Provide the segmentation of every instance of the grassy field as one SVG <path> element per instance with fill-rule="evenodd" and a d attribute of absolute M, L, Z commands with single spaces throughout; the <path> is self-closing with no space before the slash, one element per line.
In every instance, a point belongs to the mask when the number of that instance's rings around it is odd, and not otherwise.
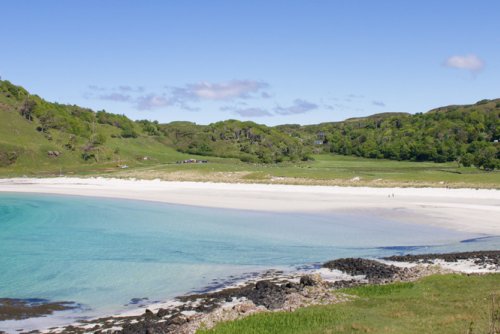
<path fill-rule="evenodd" d="M 496 312 L 496 326 L 500 329 L 500 273 L 480 276 L 452 275 L 443 275 L 431 276 L 414 283 L 400 283 L 383 286 L 369 286 L 344 290 L 343 293 L 359 296 L 353 301 L 340 304 L 302 308 L 294 312 L 261 313 L 233 322 L 221 323 L 211 330 L 199 330 L 197 334 L 222 334 L 237 333 L 244 334 L 271 333 L 275 334 L 306 333 L 435 333 L 443 334 L 450 333 L 491 333 L 492 311 Z M 492 298 L 496 298 L 496 306 L 492 307 Z"/>
<path fill-rule="evenodd" d="M 209 158 L 209 164 L 162 164 L 141 167 L 124 171 L 117 171 L 109 174 L 118 177 L 131 177 L 151 179 L 207 181 L 218 182 L 246 182 L 325 185 L 374 186 L 459 187 L 500 188 L 500 171 L 487 172 L 473 168 L 459 167 L 453 163 L 412 162 L 385 160 L 378 160 L 332 155 L 316 155 L 314 161 L 293 164 L 289 163 L 268 165 L 243 163 L 233 159 L 225 159 Z"/>
<path fill-rule="evenodd" d="M 254 164 L 244 163 L 236 159 L 193 156 L 177 152 L 151 139 L 143 138 L 132 141 L 110 139 L 109 146 L 116 147 L 113 156 L 98 163 L 74 164 L 71 157 L 52 159 L 41 159 L 36 153 L 31 160 L 25 159 L 7 168 L 0 168 L 0 177 L 8 177 L 24 175 L 36 177 L 62 175 L 97 175 L 113 177 L 131 177 L 148 179 L 224 182 L 244 182 L 327 185 L 372 186 L 412 186 L 500 188 L 500 171 L 487 172 L 471 167 L 459 167 L 454 163 L 415 162 L 367 159 L 355 157 L 334 155 L 315 155 L 313 161 L 297 163 L 267 164 Z M 189 158 L 208 159 L 208 164 L 177 164 L 176 161 Z M 129 165 L 128 169 L 121 169 L 120 165 Z M 48 148 L 44 147 L 40 150 L 45 152 Z M 146 155 L 148 160 L 142 160 Z"/>

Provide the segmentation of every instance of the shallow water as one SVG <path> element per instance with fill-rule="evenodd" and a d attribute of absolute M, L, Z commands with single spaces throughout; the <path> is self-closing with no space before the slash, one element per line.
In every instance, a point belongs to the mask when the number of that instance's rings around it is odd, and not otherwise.
<path fill-rule="evenodd" d="M 148 297 L 149 301 L 164 300 L 209 285 L 215 279 L 223 279 L 269 268 L 283 269 L 348 256 L 383 256 L 410 252 L 417 253 L 499 248 L 499 237 L 479 239 L 480 235 L 462 233 L 428 226 L 389 221 L 373 216 L 333 214 L 307 214 L 273 213 L 215 209 L 137 201 L 68 196 L 29 194 L 0 194 L 0 298 L 42 298 L 50 300 L 72 301 L 82 304 L 86 310 L 79 315 L 98 314 L 117 311 L 136 306 L 130 304 L 131 299 Z"/>

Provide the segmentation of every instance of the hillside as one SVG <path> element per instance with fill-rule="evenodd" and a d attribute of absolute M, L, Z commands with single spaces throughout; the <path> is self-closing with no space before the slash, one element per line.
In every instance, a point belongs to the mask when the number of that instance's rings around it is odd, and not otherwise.
<path fill-rule="evenodd" d="M 206 125 L 199 125 L 189 122 L 174 122 L 166 124 L 144 120 L 135 122 L 125 116 L 68 105 L 49 102 L 36 95 L 32 95 L 23 88 L 0 79 L 0 168 L 4 174 L 12 175 L 53 173 L 57 171 L 82 173 L 100 171 L 111 171 L 126 167 L 151 166 L 172 163 L 189 158 L 202 159 L 231 158 L 250 163 L 265 163 L 296 162 L 310 160 L 313 154 L 338 154 L 380 159 L 445 162 L 455 161 L 465 166 L 473 165 L 482 169 L 491 170 L 500 167 L 500 100 L 483 100 L 473 105 L 441 107 L 428 112 L 413 115 L 404 113 L 386 113 L 336 122 L 305 126 L 295 125 L 285 125 L 270 127 L 252 122 L 229 120 Z"/>
<path fill-rule="evenodd" d="M 500 146 L 497 142 L 500 138 L 500 99 L 495 100 L 483 100 L 473 105 L 451 106 L 434 109 L 426 113 L 419 113 L 414 115 L 401 113 L 389 113 L 373 115 L 368 117 L 348 119 L 347 121 L 305 126 L 280 126 L 279 129 L 301 139 L 306 146 L 312 147 L 315 153 L 332 153 L 370 158 L 382 158 L 394 160 L 425 161 L 433 161 L 437 162 L 456 161 L 466 166 L 474 165 L 481 168 L 488 169 L 499 168 Z"/>
<path fill-rule="evenodd" d="M 57 168 L 82 172 L 105 168 L 114 169 L 126 166 L 140 166 L 164 163 L 171 163 L 190 158 L 195 154 L 238 158 L 245 161 L 262 162 L 276 162 L 288 160 L 303 159 L 302 146 L 298 141 L 268 127 L 250 122 L 227 121 L 208 126 L 180 122 L 164 125 L 145 120 L 133 121 L 122 115 L 111 114 L 104 111 L 94 111 L 76 106 L 47 102 L 38 96 L 29 94 L 24 88 L 14 85 L 7 81 L 0 81 L 0 169 L 12 170 L 14 174 L 36 172 L 43 174 L 44 171 L 50 172 Z"/>

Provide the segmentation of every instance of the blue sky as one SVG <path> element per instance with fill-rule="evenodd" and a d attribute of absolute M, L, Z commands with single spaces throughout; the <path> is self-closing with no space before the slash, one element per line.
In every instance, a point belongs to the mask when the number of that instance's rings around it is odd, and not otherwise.
<path fill-rule="evenodd" d="M 74 104 L 126 115 L 134 119 L 153 119 L 161 121 L 188 120 L 203 124 L 231 118 L 270 124 L 298 123 L 305 124 L 330 121 L 383 112 L 423 112 L 442 105 L 473 103 L 483 98 L 500 98 L 500 1 L 355 1 L 292 1 L 269 0 L 265 1 L 123 1 L 90 0 L 72 1 L 0 1 L 2 16 L 2 32 L 0 36 L 0 76 L 51 101 Z"/>

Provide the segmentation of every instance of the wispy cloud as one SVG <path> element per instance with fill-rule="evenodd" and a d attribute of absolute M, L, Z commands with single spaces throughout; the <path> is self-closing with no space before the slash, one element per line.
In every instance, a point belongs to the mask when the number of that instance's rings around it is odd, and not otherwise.
<path fill-rule="evenodd" d="M 266 117 L 273 116 L 273 114 L 266 110 L 261 108 L 242 108 L 226 106 L 227 107 L 221 107 L 220 110 L 225 111 L 230 111 L 235 114 L 239 115 L 243 117 Z"/>
<path fill-rule="evenodd" d="M 95 91 L 105 91 L 106 89 L 107 88 L 95 85 L 89 85 L 86 87 L 90 90 Z"/>
<path fill-rule="evenodd" d="M 184 87 L 172 87 L 171 90 L 174 98 L 182 101 L 213 100 L 228 100 L 242 98 L 249 98 L 254 94 L 260 92 L 269 87 L 267 83 L 259 81 L 247 80 L 232 80 L 232 81 L 217 83 L 203 82 L 185 85 Z"/>
<path fill-rule="evenodd" d="M 376 106 L 383 107 L 387 106 L 386 105 L 383 101 L 374 100 L 373 102 L 372 100 L 372 104 Z"/>
<path fill-rule="evenodd" d="M 118 86 L 116 89 L 122 92 L 144 92 L 145 90 L 146 89 L 142 86 L 137 86 L 135 87 L 127 85 L 120 85 L 122 86 Z"/>
<path fill-rule="evenodd" d="M 450 57 L 445 60 L 444 65 L 447 67 L 467 70 L 473 72 L 477 72 L 483 69 L 485 65 L 483 60 L 482 60 L 477 56 L 473 54 L 468 55 L 463 55 L 465 56 L 455 55 Z"/>
<path fill-rule="evenodd" d="M 129 95 L 118 93 L 112 93 L 108 94 L 103 94 L 98 96 L 99 99 L 104 100 L 114 101 L 121 102 L 127 102 L 132 100 L 131 96 Z"/>
<path fill-rule="evenodd" d="M 260 96 L 262 96 L 260 97 L 264 99 L 268 99 L 272 97 L 273 97 L 273 95 L 265 91 L 263 91 Z"/>
<path fill-rule="evenodd" d="M 285 107 L 277 106 L 274 110 L 275 114 L 285 115 L 289 115 L 306 113 L 310 111 L 314 110 L 318 108 L 318 105 L 307 101 L 302 99 L 296 99 L 291 106 Z"/>
<path fill-rule="evenodd" d="M 138 97 L 135 101 L 135 105 L 136 109 L 141 110 L 150 110 L 168 106 L 172 104 L 172 102 L 165 96 L 163 95 L 150 94 Z"/>

